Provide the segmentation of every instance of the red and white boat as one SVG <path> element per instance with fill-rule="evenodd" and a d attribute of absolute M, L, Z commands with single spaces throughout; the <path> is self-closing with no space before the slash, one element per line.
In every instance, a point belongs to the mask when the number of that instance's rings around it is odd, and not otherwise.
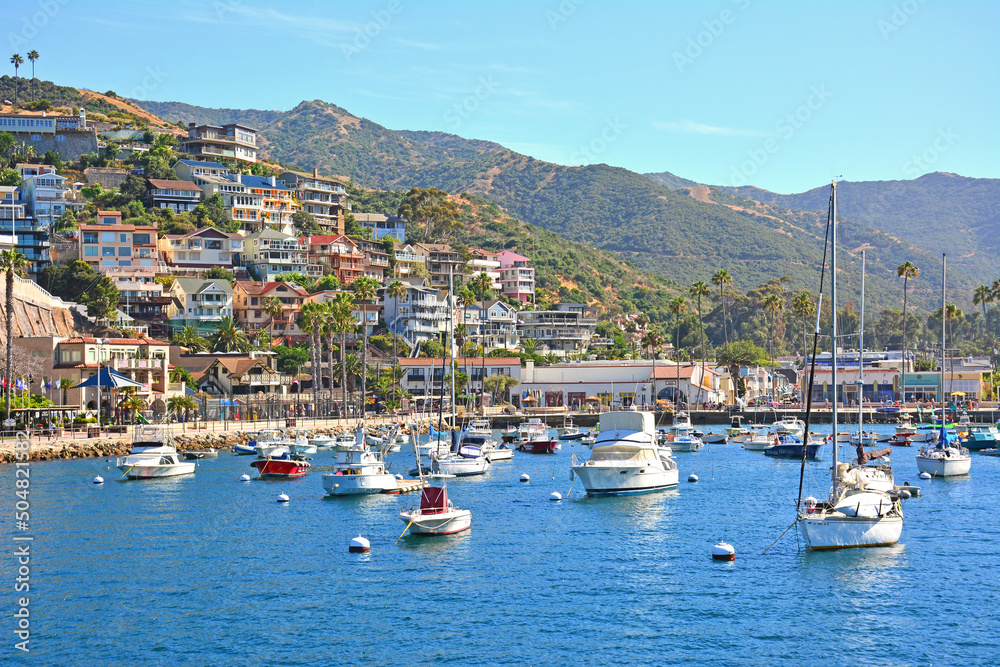
<path fill-rule="evenodd" d="M 458 533 L 471 528 L 472 515 L 470 510 L 456 508 L 448 498 L 445 480 L 454 476 L 450 475 L 432 475 L 427 478 L 440 485 L 425 487 L 422 491 L 420 508 L 401 511 L 399 516 L 402 521 L 406 522 L 408 531 L 414 535 L 448 535 Z"/>
<path fill-rule="evenodd" d="M 551 434 L 547 426 L 537 418 L 532 418 L 519 426 L 517 437 L 514 442 L 518 450 L 529 453 L 554 454 L 559 443 Z"/>
<path fill-rule="evenodd" d="M 259 479 L 264 478 L 294 478 L 304 476 L 312 465 L 308 461 L 298 458 L 293 458 L 286 455 L 279 457 L 255 460 L 250 465 L 259 471 Z"/>

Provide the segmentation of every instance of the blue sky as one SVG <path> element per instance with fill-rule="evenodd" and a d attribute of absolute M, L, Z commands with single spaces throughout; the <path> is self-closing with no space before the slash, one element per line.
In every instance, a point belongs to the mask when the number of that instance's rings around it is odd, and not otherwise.
<path fill-rule="evenodd" d="M 143 98 L 216 107 L 290 109 L 302 100 L 323 99 L 392 129 L 438 130 L 496 142 L 534 157 L 563 164 L 607 163 L 640 172 L 667 171 L 701 182 L 728 185 L 751 184 L 787 194 L 822 185 L 835 176 L 851 180 L 907 179 L 935 170 L 977 177 L 1000 177 L 1000 3 L 923 0 L 887 2 L 721 0 L 717 2 L 604 2 L 597 0 L 534 2 L 258 2 L 250 0 L 209 0 L 186 2 L 36 0 L 7 7 L 3 28 L 11 53 L 38 50 L 37 76 L 60 83 Z"/>

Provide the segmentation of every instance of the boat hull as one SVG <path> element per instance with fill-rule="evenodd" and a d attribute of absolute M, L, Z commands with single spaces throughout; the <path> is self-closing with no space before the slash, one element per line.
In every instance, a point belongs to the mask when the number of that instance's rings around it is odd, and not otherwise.
<path fill-rule="evenodd" d="M 810 514 L 800 515 L 798 521 L 801 534 L 807 546 L 814 550 L 828 550 L 858 547 L 868 547 L 889 546 L 897 544 L 902 530 L 903 520 L 901 516 L 867 517 L 850 517 L 836 514 Z"/>
<path fill-rule="evenodd" d="M 256 450 L 255 446 L 246 445 L 242 444 L 237 444 L 232 447 L 233 453 L 237 455 L 256 455 Z"/>
<path fill-rule="evenodd" d="M 433 462 L 432 469 L 435 473 L 448 475 L 463 476 L 471 476 L 480 474 L 484 474 L 490 469 L 490 462 L 485 458 L 466 458 L 459 456 L 442 459 L 438 459 Z"/>
<path fill-rule="evenodd" d="M 179 462 L 174 464 L 164 465 L 139 463 L 134 465 L 123 463 L 117 467 L 125 473 L 124 477 L 131 480 L 160 478 L 192 474 L 195 472 L 195 462 Z"/>
<path fill-rule="evenodd" d="M 724 434 L 707 434 L 701 438 L 701 439 L 704 444 L 728 444 L 728 436 Z"/>
<path fill-rule="evenodd" d="M 583 465 L 573 467 L 573 471 L 578 476 L 588 495 L 600 496 L 619 495 L 631 495 L 649 493 L 675 488 L 678 484 L 679 475 L 677 469 L 662 470 L 648 465 L 643 467 L 612 465 Z"/>
<path fill-rule="evenodd" d="M 505 460 L 511 460 L 513 457 L 513 449 L 507 448 L 497 448 L 489 451 L 486 455 L 487 459 L 491 462 Z"/>
<path fill-rule="evenodd" d="M 303 461 L 272 459 L 252 461 L 251 466 L 258 470 L 260 478 L 292 478 L 305 476 L 310 466 L 309 462 Z"/>
<path fill-rule="evenodd" d="M 391 474 L 359 475 L 340 475 L 332 473 L 322 475 L 322 483 L 327 495 L 334 496 L 357 495 L 365 495 L 390 492 L 398 488 L 395 476 Z"/>
<path fill-rule="evenodd" d="M 557 443 L 553 440 L 532 440 L 534 441 L 520 442 L 517 447 L 522 452 L 537 454 L 555 454 L 557 447 Z"/>
<path fill-rule="evenodd" d="M 743 449 L 750 451 L 763 451 L 774 446 L 773 441 L 769 440 L 760 441 L 756 440 L 748 440 L 743 443 Z"/>
<path fill-rule="evenodd" d="M 916 460 L 917 467 L 921 474 L 925 472 L 933 476 L 942 477 L 959 476 L 969 474 L 971 467 L 971 457 L 967 455 L 962 457 L 948 458 L 941 458 L 933 456 L 929 456 L 917 455 Z"/>
<path fill-rule="evenodd" d="M 424 513 L 419 510 L 404 511 L 400 513 L 400 519 L 408 524 L 409 533 L 413 535 L 438 536 L 455 534 L 471 529 L 471 510 L 451 509 L 447 511 L 436 513 Z"/>
<path fill-rule="evenodd" d="M 764 450 L 764 455 L 773 458 L 794 459 L 802 459 L 802 444 L 783 444 L 774 445 Z M 810 460 L 820 460 L 822 453 L 823 443 L 812 443 L 806 446 L 806 458 Z"/>

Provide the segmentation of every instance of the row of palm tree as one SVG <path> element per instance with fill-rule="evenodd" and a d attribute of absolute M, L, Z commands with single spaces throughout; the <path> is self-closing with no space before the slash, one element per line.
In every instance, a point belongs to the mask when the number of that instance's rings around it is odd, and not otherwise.
<path fill-rule="evenodd" d="M 10 61 L 15 67 L 15 75 L 14 79 L 15 87 L 15 107 L 18 103 L 18 72 L 19 68 L 24 62 L 24 58 L 19 54 L 16 53 L 11 56 Z M 31 88 L 32 102 L 35 102 L 34 85 L 35 80 L 34 69 L 35 61 L 39 59 L 39 53 L 33 49 L 27 53 L 27 59 L 31 62 L 32 72 Z"/>

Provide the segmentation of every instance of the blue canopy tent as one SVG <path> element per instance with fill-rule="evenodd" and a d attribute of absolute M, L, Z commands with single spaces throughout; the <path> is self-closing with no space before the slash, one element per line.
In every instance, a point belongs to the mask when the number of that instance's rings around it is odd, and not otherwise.
<path fill-rule="evenodd" d="M 91 377 L 72 388 L 98 387 L 99 392 L 101 387 L 116 391 L 125 388 L 141 388 L 143 385 L 120 373 L 110 368 L 105 367 L 100 369 L 99 373 Z M 99 397 L 97 409 L 100 423 L 101 406 Z"/>

